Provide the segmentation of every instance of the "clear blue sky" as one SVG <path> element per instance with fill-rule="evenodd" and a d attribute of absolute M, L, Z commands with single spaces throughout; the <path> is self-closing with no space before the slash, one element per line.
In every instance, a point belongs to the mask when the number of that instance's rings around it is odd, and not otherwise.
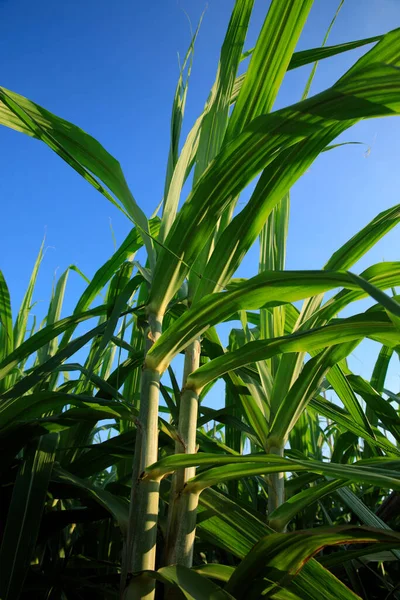
<path fill-rule="evenodd" d="M 184 54 L 190 39 L 186 10 L 195 26 L 205 6 L 205 0 L 148 0 L 144 2 L 93 0 L 70 0 L 66 2 L 18 0 L 0 0 L 0 27 L 1 85 L 26 96 L 80 126 L 98 139 L 120 161 L 133 194 L 149 216 L 162 197 L 169 140 L 169 123 L 172 100 L 178 73 L 177 53 Z M 2 222 L 0 242 L 0 266 L 9 284 L 15 311 L 26 286 L 35 257 L 46 230 L 48 248 L 37 286 L 36 301 L 48 301 L 55 270 L 61 271 L 74 262 L 89 277 L 113 252 L 109 223 L 110 218 L 119 244 L 131 226 L 121 214 L 44 145 L 15 132 L 0 127 L 0 188 L 2 208 Z M 364 142 L 372 148 L 367 158 L 364 146 L 349 146 L 322 155 L 293 189 L 287 268 L 320 268 L 334 251 L 379 212 L 399 202 L 399 155 L 400 121 L 392 118 L 364 122 L 347 133 L 344 139 Z M 209 0 L 197 43 L 189 94 L 184 134 L 189 129 L 204 103 L 214 77 L 221 43 L 233 4 L 233 0 Z M 400 25 L 400 0 L 347 0 L 328 41 L 333 44 L 383 33 Z M 339 0 L 316 0 L 298 49 L 319 46 Z M 333 83 L 366 49 L 362 49 L 320 63 L 311 93 L 315 93 Z M 400 259 L 399 229 L 389 235 L 355 267 L 356 273 L 375 261 Z M 294 102 L 299 99 L 309 72 L 308 66 L 288 74 L 276 106 Z M 353 367 L 368 377 L 375 356 L 373 343 L 368 343 L 352 361 Z M 247 46 L 251 47 L 264 16 L 268 2 L 257 0 Z M 71 274 L 64 315 L 71 311 L 82 288 L 78 275 Z M 241 276 L 252 276 L 257 269 L 257 250 L 253 248 L 243 266 Z M 396 365 L 391 377 L 393 388 L 398 389 L 399 380 Z"/>

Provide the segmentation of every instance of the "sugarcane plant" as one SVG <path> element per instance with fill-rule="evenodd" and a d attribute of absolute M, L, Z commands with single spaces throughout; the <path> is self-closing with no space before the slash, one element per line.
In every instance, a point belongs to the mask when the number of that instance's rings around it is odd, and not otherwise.
<path fill-rule="evenodd" d="M 9 600 L 37 591 L 44 598 L 78 598 L 85 594 L 130 600 L 155 598 L 156 580 L 164 584 L 165 597 L 208 598 L 354 598 L 365 595 L 358 570 L 369 567 L 378 590 L 396 597 L 400 536 L 374 511 L 374 503 L 394 502 L 399 488 L 399 424 L 396 394 L 384 387 L 388 363 L 399 348 L 400 307 L 394 289 L 400 282 L 400 264 L 382 262 L 356 274 L 348 270 L 400 220 L 400 204 L 384 210 L 336 251 L 320 271 L 285 271 L 285 254 L 291 187 L 323 151 L 335 151 L 334 139 L 362 119 L 400 114 L 400 31 L 327 47 L 296 51 L 313 0 L 272 0 L 254 48 L 244 49 L 254 0 L 236 0 L 222 46 L 215 80 L 203 110 L 182 144 L 180 140 L 197 29 L 181 68 L 172 110 L 171 139 L 160 217 L 147 218 L 130 191 L 118 162 L 90 135 L 15 92 L 0 88 L 0 123 L 43 141 L 132 221 L 134 227 L 120 247 L 89 281 L 71 317 L 60 318 L 69 268 L 57 281 L 44 324 L 36 331 L 26 328 L 40 256 L 14 325 L 6 279 L 0 278 L 1 391 L 0 436 L 5 449 L 1 483 L 7 520 L 1 535 L 0 597 Z M 370 48 L 330 89 L 308 96 L 316 62 L 369 44 Z M 287 71 L 309 64 L 315 65 L 302 98 L 279 110 L 273 108 Z M 346 359 L 366 337 L 383 345 L 370 382 L 350 372 Z M 258 239 L 260 247 L 259 274 L 249 279 L 234 278 L 245 255 Z M 215 411 L 204 403 L 217 379 L 225 380 L 225 409 Z M 368 310 L 343 319 L 339 314 L 352 303 L 367 296 L 377 302 Z M 219 324 L 239 320 L 241 327 L 232 329 L 227 348 L 219 339 Z M 383 558 L 386 551 L 391 563 L 384 572 L 369 566 L 371 554 Z M 99 440 L 97 422 L 107 419 L 117 436 Z M 237 199 L 254 179 L 257 184 L 243 207 Z M 97 326 L 77 335 L 79 323 L 98 317 Z M 65 362 L 90 343 L 84 363 Z M 184 353 L 182 383 L 178 383 L 175 358 Z M 343 550 L 315 557 L 324 547 L 337 545 Z M 134 255 L 143 244 L 147 256 L 140 265 Z M 93 301 L 105 290 L 105 302 L 92 308 Z M 192 188 L 184 199 L 182 189 L 191 176 Z M 58 542 L 50 534 L 52 521 L 60 533 Z M 347 544 L 357 544 L 349 560 Z M 86 578 L 86 568 L 94 569 L 96 576 Z M 249 64 L 239 76 L 242 60 Z M 323 294 L 337 290 L 327 301 Z"/>

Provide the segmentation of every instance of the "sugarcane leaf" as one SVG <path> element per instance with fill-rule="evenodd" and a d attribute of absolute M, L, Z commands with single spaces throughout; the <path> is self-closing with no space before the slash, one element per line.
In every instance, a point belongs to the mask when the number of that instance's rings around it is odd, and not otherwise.
<path fill-rule="evenodd" d="M 207 577 L 211 577 L 213 579 L 224 582 L 228 581 L 234 570 L 234 567 L 226 565 L 213 563 L 209 563 L 198 566 L 193 567 L 192 570 Z"/>
<path fill-rule="evenodd" d="M 300 511 L 306 508 L 326 495 L 330 494 L 338 488 L 347 484 L 346 481 L 334 480 L 332 481 L 323 481 L 312 486 L 292 496 L 281 505 L 268 515 L 268 523 L 271 528 L 277 531 L 283 531 L 286 526 L 295 515 Z"/>
<path fill-rule="evenodd" d="M 375 286 L 365 279 L 357 275 L 352 273 L 351 276 L 354 280 L 358 282 L 360 287 L 365 291 L 381 305 L 386 308 L 388 312 L 398 319 L 400 318 L 400 304 L 394 299 L 390 297 L 381 290 Z"/>
<path fill-rule="evenodd" d="M 329 346 L 335 346 L 339 338 L 343 344 L 367 337 L 389 345 L 397 345 L 396 330 L 389 318 L 380 313 L 378 319 L 373 312 L 338 320 L 334 323 L 312 330 L 300 332 L 272 340 L 250 342 L 238 350 L 226 354 L 211 361 L 197 369 L 189 378 L 186 386 L 199 390 L 210 381 L 233 369 L 237 369 L 247 364 L 271 357 L 277 353 L 288 352 L 311 352 Z"/>
<path fill-rule="evenodd" d="M 18 382 L 2 396 L 6 399 L 17 398 L 23 395 L 39 382 L 48 376 L 56 368 L 71 356 L 73 355 L 95 337 L 101 335 L 106 328 L 106 322 L 97 326 L 86 333 L 73 340 L 61 350 L 44 362 L 40 364 Z"/>
<path fill-rule="evenodd" d="M 46 318 L 46 325 L 51 325 L 60 320 L 61 313 L 68 277 L 70 270 L 74 270 L 76 266 L 71 265 L 64 271 L 58 280 L 52 295 Z M 50 342 L 38 350 L 38 359 L 41 364 L 56 352 L 58 344 L 57 338 L 53 338 Z"/>
<path fill-rule="evenodd" d="M 31 309 L 33 293 L 36 283 L 39 270 L 43 257 L 43 253 L 45 240 L 43 240 L 37 257 L 32 272 L 28 286 L 21 303 L 14 326 L 14 331 L 13 335 L 14 341 L 14 348 L 17 349 L 23 342 L 25 338 L 27 327 L 28 317 Z"/>
<path fill-rule="evenodd" d="M 347 379 L 356 393 L 359 394 L 366 403 L 371 412 L 375 414 L 377 418 L 385 429 L 391 432 L 398 443 L 400 440 L 400 420 L 397 412 L 388 401 L 383 399 L 369 383 L 361 377 L 351 374 L 346 377 Z"/>
<path fill-rule="evenodd" d="M 374 245 L 389 231 L 399 223 L 400 219 L 400 203 L 394 206 L 381 212 L 371 221 L 351 238 L 334 253 L 325 265 L 325 269 L 329 270 L 344 269 L 349 269 L 356 262 Z"/>
<path fill-rule="evenodd" d="M 378 358 L 374 366 L 373 372 L 371 378 L 371 384 L 374 389 L 379 393 L 383 393 L 387 373 L 390 361 L 393 355 L 393 349 L 386 346 L 383 346 L 380 351 Z"/>
<path fill-rule="evenodd" d="M 252 53 L 249 66 L 235 104 L 226 135 L 228 139 L 234 139 L 255 117 L 269 112 L 273 105 L 294 50 L 313 3 L 313 0 L 301 0 L 297 2 L 282 3 L 278 0 L 273 0 L 270 6 L 255 47 Z"/>
<path fill-rule="evenodd" d="M 123 285 L 122 289 L 118 289 L 113 290 L 114 294 L 111 305 L 108 310 L 108 319 L 101 336 L 100 341 L 92 357 L 90 357 L 90 362 L 88 366 L 89 373 L 93 372 L 101 357 L 103 352 L 107 347 L 114 334 L 115 329 L 122 313 L 127 308 L 127 304 L 132 296 L 143 281 L 143 278 L 141 274 L 137 274 L 136 276 L 129 280 L 130 273 L 126 280 L 119 281 L 117 285 Z M 68 347 L 67 345 L 64 350 Z"/>
<path fill-rule="evenodd" d="M 270 447 L 282 447 L 288 438 L 289 434 L 304 411 L 308 403 L 314 395 L 318 392 L 324 377 L 335 364 L 351 353 L 354 347 L 358 345 L 358 339 L 355 342 L 343 343 L 335 345 L 321 352 L 307 361 L 302 370 L 287 394 L 282 400 L 271 425 L 269 440 Z"/>
<path fill-rule="evenodd" d="M 199 499 L 199 509 L 197 530 L 201 539 L 208 541 L 242 560 L 263 536 L 273 533 L 272 529 L 267 526 L 263 515 L 257 516 L 247 508 L 240 506 L 230 498 L 213 489 L 208 488 L 203 491 Z M 356 600 L 357 596 L 352 592 L 329 571 L 323 568 L 315 559 L 311 559 L 306 564 L 288 588 L 283 588 L 281 595 L 278 591 L 273 597 L 278 600 L 305 600 L 320 600 L 321 596 L 336 597 L 346 600 Z"/>
<path fill-rule="evenodd" d="M 226 292 L 215 293 L 204 298 L 185 313 L 171 325 L 165 333 L 150 350 L 146 359 L 149 366 L 164 371 L 175 355 L 183 349 L 198 336 L 203 334 L 210 326 L 220 322 L 229 316 L 242 309 L 251 310 L 258 309 L 267 305 L 274 306 L 312 296 L 320 291 L 325 291 L 341 286 L 353 289 L 359 287 L 350 274 L 345 272 L 307 271 L 265 271 L 248 280 L 234 281 L 230 283 Z M 374 285 L 371 289 L 376 295 L 378 291 Z M 400 277 L 400 269 L 398 269 L 396 277 Z"/>
<path fill-rule="evenodd" d="M 318 61 L 315 61 L 313 67 L 309 76 L 307 80 L 305 88 L 302 95 L 302 100 L 308 97 L 312 82 L 315 76 L 316 70 L 318 66 Z M 326 44 L 333 26 L 344 3 L 344 0 L 340 0 L 340 2 L 333 18 L 329 25 L 329 26 L 324 37 L 323 42 L 321 47 L 323 48 Z"/>
<path fill-rule="evenodd" d="M 194 33 L 180 69 L 180 73 L 175 91 L 172 109 L 171 120 L 171 134 L 170 145 L 167 164 L 167 170 L 164 191 L 164 198 L 168 198 L 168 193 L 173 175 L 178 161 L 179 153 L 179 144 L 183 119 L 185 111 L 186 100 L 192 65 L 194 52 L 194 47 L 204 14 L 200 17 L 198 25 Z M 162 230 L 164 226 L 164 217 L 166 210 L 165 203 L 164 205 Z M 186 77 L 184 80 L 185 74 L 186 69 Z"/>
<path fill-rule="evenodd" d="M 14 486 L 0 551 L 1 568 L 0 573 L 0 597 L 5 600 L 15 599 L 19 598 L 35 547 L 47 494 L 47 490 L 53 467 L 58 440 L 58 434 L 48 434 L 40 438 L 26 449 L 24 459 L 18 472 Z"/>
<path fill-rule="evenodd" d="M 100 293 L 107 283 L 118 270 L 125 261 L 132 260 L 137 252 L 143 244 L 143 240 L 139 230 L 133 227 L 120 246 L 107 262 L 97 270 L 89 284 L 80 297 L 75 307 L 73 315 L 77 315 L 88 310 L 91 304 Z M 160 219 L 154 218 L 149 221 L 150 234 L 155 238 L 158 234 L 160 226 Z M 65 332 L 60 344 L 61 347 L 67 344 L 74 330 L 73 326 Z"/>
<path fill-rule="evenodd" d="M 56 391 L 37 391 L 20 397 L 8 399 L 0 403 L 0 430 L 16 422 L 40 417 L 47 412 L 53 410 L 60 410 L 66 406 L 91 408 L 94 410 L 100 410 L 110 418 L 115 417 L 120 417 L 131 418 L 132 412 L 131 406 L 125 402 L 95 398 L 81 394 L 78 395 L 74 394 Z"/>
<path fill-rule="evenodd" d="M 223 232 L 204 272 L 196 296 L 196 301 L 211 292 L 220 290 L 234 274 L 245 254 L 252 245 L 262 229 L 270 213 L 301 174 L 305 172 L 319 153 L 325 149 L 337 135 L 356 122 L 352 118 L 358 119 L 362 113 L 355 111 L 347 114 L 350 120 L 345 124 L 345 116 L 339 107 L 340 100 L 336 108 L 329 100 L 331 121 L 323 106 L 322 96 L 318 95 L 303 102 L 322 103 L 318 108 L 314 106 L 308 110 L 314 114 L 314 108 L 320 116 L 325 115 L 327 119 L 315 135 L 311 134 L 291 148 L 283 149 L 272 163 L 264 166 L 264 170 L 250 200 L 245 207 L 231 222 Z M 396 62 L 394 54 L 388 59 L 391 36 L 396 37 L 399 33 L 394 32 L 383 38 L 381 42 L 365 56 L 370 57 L 371 79 L 377 74 L 378 64 L 382 65 L 382 75 L 385 68 L 383 64 L 387 61 L 387 70 L 391 61 Z M 359 93 L 363 94 L 361 82 L 356 76 L 356 65 L 350 74 L 355 77 L 353 91 L 361 109 L 361 104 L 365 110 L 365 118 L 370 112 L 364 98 L 358 98 Z M 349 87 L 340 98 L 345 103 L 351 99 L 348 95 Z M 341 80 L 331 88 L 341 94 Z M 364 66 L 360 64 L 360 70 L 366 68 L 367 58 Z M 270 115 L 281 114 L 279 111 Z M 371 95 L 369 100 L 374 101 Z"/>
<path fill-rule="evenodd" d="M 9 290 L 6 281 L 2 272 L 0 270 L 0 342 L 1 340 L 0 349 L 0 356 L 1 360 L 11 352 L 14 346 L 13 341 L 13 336 L 12 317 L 10 297 Z"/>
<path fill-rule="evenodd" d="M 133 455 L 136 435 L 136 430 L 132 428 L 112 438 L 101 443 L 89 446 L 85 451 L 68 464 L 68 471 L 77 476 L 83 478 L 89 477 L 100 471 L 109 467 L 114 464 L 123 457 L 129 457 Z"/>
<path fill-rule="evenodd" d="M 359 498 L 354 493 L 349 487 L 338 488 L 336 492 L 340 498 L 360 520 L 364 524 L 370 527 L 374 527 L 383 530 L 391 531 L 391 528 L 381 519 Z M 397 559 L 400 559 L 400 550 L 394 549 L 393 548 L 392 553 Z"/>
<path fill-rule="evenodd" d="M 387 458 L 372 459 L 349 465 L 345 464 L 326 463 L 322 461 L 290 459 L 279 457 L 273 454 L 257 454 L 241 456 L 199 453 L 195 454 L 177 454 L 169 456 L 146 468 L 143 475 L 145 479 L 157 480 L 176 469 L 197 466 L 221 465 L 201 472 L 188 481 L 183 493 L 200 493 L 204 489 L 220 482 L 243 477 L 280 472 L 286 472 L 307 471 L 345 480 L 364 482 L 388 489 L 400 489 L 397 470 L 393 470 L 392 467 L 399 468 L 400 464 L 399 459 Z"/>
<path fill-rule="evenodd" d="M 131 218 L 143 233 L 146 247 L 152 265 L 155 259 L 152 239 L 149 234 L 149 228 L 147 218 L 136 202 L 127 184 L 119 163 L 115 158 L 110 155 L 98 141 L 78 127 L 58 117 L 42 107 L 22 96 L 4 88 L 0 88 L 0 124 L 37 138 L 45 143 L 85 179 L 115 205 Z M 103 182 L 119 200 L 120 204 L 113 197 L 99 182 Z"/>
<path fill-rule="evenodd" d="M 163 567 L 157 571 L 144 571 L 143 574 L 158 580 L 163 583 L 175 586 L 182 592 L 183 596 L 189 600 L 233 600 L 234 597 L 219 586 L 195 571 L 181 565 L 172 565 L 174 566 Z M 126 593 L 129 600 L 130 596 L 129 586 Z"/>
<path fill-rule="evenodd" d="M 323 59 L 367 45 L 378 41 L 382 38 L 382 34 L 377 36 L 371 37 L 332 46 L 323 46 L 306 50 L 294 52 L 288 67 L 288 71 Z M 242 61 L 253 53 L 254 48 L 249 49 L 242 56 Z"/>
<path fill-rule="evenodd" d="M 379 434 L 379 430 L 372 428 L 373 436 L 370 435 L 367 430 L 354 419 L 351 414 L 345 411 L 335 404 L 327 400 L 321 396 L 316 396 L 310 402 L 309 407 L 318 414 L 323 416 L 342 426 L 347 430 L 353 433 L 357 436 L 367 441 L 370 446 L 374 447 L 378 450 L 379 448 L 384 449 L 387 454 L 400 455 L 400 451 L 384 436 Z"/>
<path fill-rule="evenodd" d="M 0 270 L 0 363 L 11 353 L 14 347 L 13 334 L 12 311 L 9 290 L 5 279 L 2 272 Z M 0 383 L 0 394 L 9 386 L 7 380 L 2 380 Z"/>
<path fill-rule="evenodd" d="M 51 325 L 45 327 L 26 340 L 19 346 L 0 363 L 0 378 L 4 377 L 22 361 L 53 339 L 64 332 L 69 327 L 84 321 L 88 319 L 102 315 L 106 313 L 106 306 L 100 306 L 88 311 L 62 319 Z"/>
<path fill-rule="evenodd" d="M 89 497 L 108 511 L 117 522 L 121 530 L 123 536 L 126 536 L 128 523 L 129 504 L 127 499 L 117 496 L 87 481 L 76 476 L 58 466 L 53 469 L 52 481 L 75 489 L 84 495 Z"/>
<path fill-rule="evenodd" d="M 267 536 L 261 540 L 246 557 L 233 573 L 226 587 L 226 591 L 234 591 L 236 599 L 245 598 L 253 598 L 252 589 L 256 577 L 263 577 L 263 595 L 272 595 L 275 589 L 285 587 L 296 574 L 301 570 L 302 566 L 324 546 L 340 544 L 380 542 L 387 541 L 396 546 L 400 545 L 400 535 L 370 528 L 348 527 L 320 528 L 316 530 L 301 531 L 283 534 L 274 534 Z"/>
<path fill-rule="evenodd" d="M 322 296 L 317 296 L 309 301 L 303 309 L 301 316 L 297 324 L 296 329 L 304 329 L 312 327 L 318 324 L 324 324 L 330 320 L 351 303 L 366 296 L 365 290 L 359 290 L 343 289 L 335 295 L 320 308 Z M 361 277 L 366 280 L 377 289 L 384 289 L 398 285 L 399 262 L 389 262 L 376 264 L 369 267 L 361 273 Z"/>

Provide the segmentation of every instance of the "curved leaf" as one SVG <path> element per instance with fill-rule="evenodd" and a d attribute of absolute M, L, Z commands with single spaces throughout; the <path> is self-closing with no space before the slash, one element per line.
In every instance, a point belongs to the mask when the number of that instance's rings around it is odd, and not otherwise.
<path fill-rule="evenodd" d="M 115 205 L 128 214 L 144 234 L 144 242 L 148 251 L 150 262 L 154 261 L 154 252 L 146 216 L 137 204 L 130 191 L 118 161 L 108 153 L 98 141 L 78 127 L 60 118 L 24 97 L 0 87 L 0 124 L 37 138 L 43 141 L 85 179 Z M 98 180 L 102 181 L 120 201 L 121 205 L 117 203 L 111 194 L 100 184 Z"/>
<path fill-rule="evenodd" d="M 202 366 L 188 378 L 186 386 L 196 390 L 201 390 L 207 383 L 229 371 L 259 360 L 263 360 L 279 353 L 294 352 L 308 352 L 315 351 L 328 346 L 336 345 L 339 339 L 343 344 L 367 337 L 389 345 L 396 345 L 398 341 L 396 329 L 388 317 L 381 314 L 378 319 L 373 313 L 364 313 L 366 314 L 339 320 L 334 323 L 312 330 L 296 333 L 272 340 L 250 342 L 238 350 L 224 354 Z"/>
<path fill-rule="evenodd" d="M 286 587 L 290 581 L 300 570 L 306 562 L 320 550 L 327 545 L 349 544 L 354 543 L 389 542 L 395 546 L 400 546 L 400 534 L 369 528 L 350 527 L 326 528 L 282 534 L 272 534 L 262 539 L 245 558 L 232 575 L 226 587 L 227 591 L 234 592 L 237 599 L 246 598 L 255 598 L 251 591 L 257 577 L 263 577 L 263 595 L 271 595 L 276 588 Z"/>
<path fill-rule="evenodd" d="M 152 368 L 163 372 L 176 354 L 182 350 L 192 341 L 202 334 L 211 326 L 221 322 L 229 316 L 241 310 L 254 310 L 269 305 L 278 306 L 287 302 L 292 302 L 341 286 L 352 289 L 361 289 L 350 273 L 329 271 L 265 271 L 250 279 L 235 281 L 228 286 L 228 291 L 212 294 L 204 298 L 185 313 L 170 326 L 153 346 L 147 355 L 146 364 Z M 400 268 L 395 276 L 400 279 Z M 379 293 L 372 285 L 374 294 Z"/>

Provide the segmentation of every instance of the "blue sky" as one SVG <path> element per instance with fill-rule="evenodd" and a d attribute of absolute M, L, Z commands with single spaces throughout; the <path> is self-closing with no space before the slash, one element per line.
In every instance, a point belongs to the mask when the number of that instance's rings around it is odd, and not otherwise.
<path fill-rule="evenodd" d="M 0 27 L 1 85 L 26 96 L 81 127 L 97 138 L 120 161 L 132 191 L 142 208 L 150 215 L 162 197 L 169 141 L 169 124 L 172 100 L 178 73 L 177 53 L 184 54 L 190 39 L 187 12 L 194 26 L 205 7 L 205 0 L 149 0 L 145 2 L 93 0 L 70 0 L 66 3 L 43 0 L 33 3 L 28 0 L 0 0 Z M 113 253 L 110 219 L 119 244 L 131 226 L 122 215 L 45 146 L 20 134 L 0 127 L 0 187 L 2 206 L 2 234 L 0 238 L 0 264 L 10 288 L 14 311 L 18 307 L 44 233 L 48 249 L 42 265 L 36 293 L 38 315 L 48 300 L 55 271 L 60 273 L 73 262 L 89 277 Z M 293 188 L 287 260 L 287 269 L 321 268 L 333 252 L 379 212 L 399 202 L 400 171 L 398 166 L 400 121 L 392 118 L 362 122 L 347 133 L 343 139 L 364 142 L 366 146 L 349 146 L 323 154 Z M 214 78 L 220 48 L 233 4 L 233 0 L 209 0 L 197 43 L 189 92 L 184 133 L 188 131 L 203 106 Z M 346 0 L 329 40 L 333 44 L 383 33 L 400 25 L 400 3 L 396 0 Z M 339 0 L 316 0 L 298 47 L 303 49 L 320 45 Z M 333 83 L 366 49 L 362 49 L 321 62 L 311 92 L 316 93 Z M 394 230 L 353 269 L 358 273 L 367 266 L 382 260 L 399 260 L 398 230 Z M 286 77 L 276 107 L 299 100 L 310 69 L 306 67 L 292 72 Z M 352 367 L 366 376 L 370 375 L 375 355 L 375 344 L 369 342 L 352 357 Z M 63 315 L 71 312 L 83 286 L 77 275 L 71 274 Z M 264 18 L 267 2 L 256 1 L 247 47 L 251 47 Z M 256 273 L 257 251 L 254 247 L 244 262 L 240 274 L 247 277 Z M 394 363 L 390 377 L 392 388 L 399 388 L 398 363 Z"/>

